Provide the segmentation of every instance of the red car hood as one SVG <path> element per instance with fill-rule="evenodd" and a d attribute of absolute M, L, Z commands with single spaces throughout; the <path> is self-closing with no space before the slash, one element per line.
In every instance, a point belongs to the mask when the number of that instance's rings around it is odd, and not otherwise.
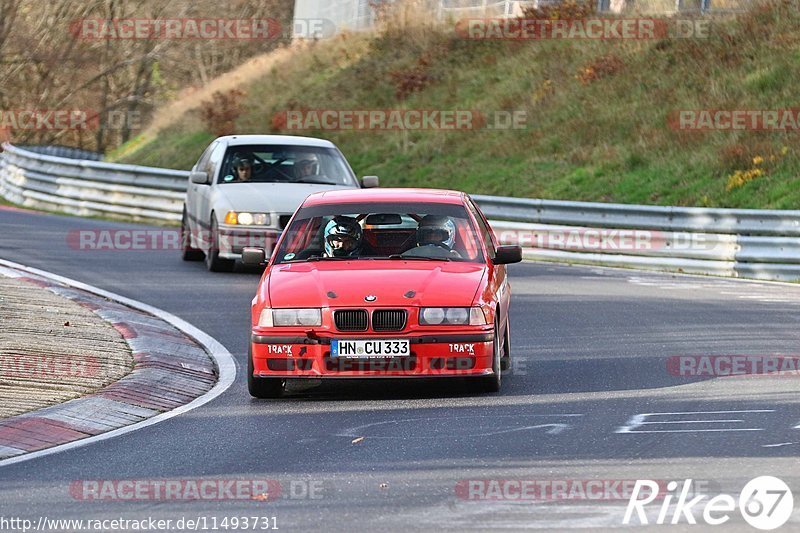
<path fill-rule="evenodd" d="M 271 269 L 268 282 L 271 305 L 277 308 L 287 307 L 412 306 L 470 306 L 487 268 L 482 263 L 384 260 L 356 260 L 348 261 L 299 263 L 276 265 Z M 364 300 L 369 294 L 377 297 L 373 303 Z"/>

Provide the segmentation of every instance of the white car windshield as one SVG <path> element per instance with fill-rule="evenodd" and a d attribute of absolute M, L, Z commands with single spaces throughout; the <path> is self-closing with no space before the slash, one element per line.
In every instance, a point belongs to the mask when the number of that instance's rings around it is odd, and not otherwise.
<path fill-rule="evenodd" d="M 284 145 L 243 145 L 229 147 L 222 164 L 222 171 L 219 176 L 219 183 L 263 182 L 306 183 L 353 186 L 357 186 L 356 178 L 342 155 L 337 149 L 328 147 L 315 147 Z"/>

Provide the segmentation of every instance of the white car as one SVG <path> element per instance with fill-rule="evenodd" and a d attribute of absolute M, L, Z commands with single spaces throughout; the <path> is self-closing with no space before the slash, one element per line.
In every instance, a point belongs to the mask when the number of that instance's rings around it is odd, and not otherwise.
<path fill-rule="evenodd" d="M 378 186 L 377 176 L 366 176 L 359 182 L 343 155 L 331 141 L 306 137 L 274 135 L 236 135 L 217 138 L 205 150 L 191 171 L 182 218 L 182 258 L 187 261 L 205 260 L 209 271 L 231 271 L 245 247 L 263 248 L 269 254 L 283 229 L 296 209 L 307 196 L 318 191 Z"/>

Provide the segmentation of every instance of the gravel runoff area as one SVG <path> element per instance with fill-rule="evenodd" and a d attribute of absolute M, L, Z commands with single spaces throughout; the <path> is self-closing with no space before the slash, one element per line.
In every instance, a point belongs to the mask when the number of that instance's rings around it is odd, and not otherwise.
<path fill-rule="evenodd" d="M 159 417 L 180 414 L 180 408 L 214 397 L 212 390 L 218 382 L 220 370 L 216 362 L 229 363 L 210 352 L 225 349 L 200 331 L 172 316 L 134 301 L 56 276 L 0 261 L 0 435 L 0 464 L 22 460 L 77 441 L 93 442 L 104 433 L 113 436 L 124 433 L 126 429 Z M 233 381 L 233 367 L 225 366 L 225 384 Z"/>
<path fill-rule="evenodd" d="M 0 418 L 6 418 L 60 403 L 92 393 L 120 379 L 132 371 L 134 364 L 131 348 L 118 330 L 91 309 L 52 291 L 35 280 L 6 277 L 0 271 Z"/>

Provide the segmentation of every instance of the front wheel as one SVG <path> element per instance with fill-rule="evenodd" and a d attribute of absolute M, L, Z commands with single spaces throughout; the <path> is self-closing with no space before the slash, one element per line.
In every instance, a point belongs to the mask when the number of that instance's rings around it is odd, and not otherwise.
<path fill-rule="evenodd" d="M 214 272 L 232 272 L 236 261 L 219 257 L 220 245 L 219 246 L 220 238 L 216 220 L 214 216 L 212 216 L 210 227 L 210 237 L 209 249 L 205 255 L 206 265 L 208 270 Z"/>
<path fill-rule="evenodd" d="M 501 371 L 508 371 L 511 367 L 511 356 L 510 331 L 509 318 L 507 318 L 505 328 L 505 332 L 503 346 L 503 355 L 501 361 Z"/>
<path fill-rule="evenodd" d="M 181 237 L 182 255 L 182 261 L 199 261 L 203 259 L 204 255 L 202 251 L 191 246 L 191 236 L 186 209 L 184 206 L 182 217 L 180 239 Z"/>
<path fill-rule="evenodd" d="M 285 380 L 280 378 L 259 378 L 253 376 L 254 371 L 254 367 L 252 355 L 252 350 L 248 354 L 247 382 L 249 394 L 253 397 L 261 399 L 278 398 L 282 396 L 285 390 Z"/>

